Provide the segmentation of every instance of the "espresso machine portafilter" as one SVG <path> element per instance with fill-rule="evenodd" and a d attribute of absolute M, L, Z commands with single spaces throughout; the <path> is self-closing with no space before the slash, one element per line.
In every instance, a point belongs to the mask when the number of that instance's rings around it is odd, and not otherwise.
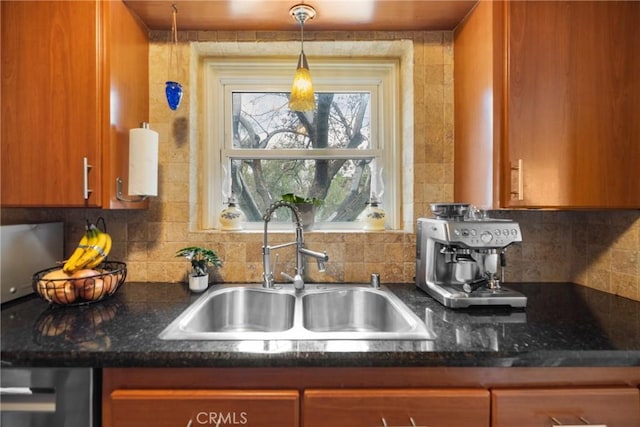
<path fill-rule="evenodd" d="M 429 294 L 445 306 L 453 308 L 463 308 L 473 306 L 495 306 L 526 307 L 527 297 L 516 291 L 503 287 L 505 260 L 505 251 L 508 246 L 522 241 L 521 231 L 518 223 L 511 220 L 491 218 L 479 214 L 468 204 L 446 204 L 441 203 L 430 205 L 435 218 L 419 218 L 417 224 L 416 263 L 416 286 Z"/>

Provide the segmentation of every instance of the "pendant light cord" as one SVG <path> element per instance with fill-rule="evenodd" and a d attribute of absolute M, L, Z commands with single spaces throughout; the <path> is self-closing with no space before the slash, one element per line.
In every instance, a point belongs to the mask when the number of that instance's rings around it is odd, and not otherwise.
<path fill-rule="evenodd" d="M 302 19 L 300 20 L 301 28 L 301 51 L 304 55 L 304 19 Z"/>
<path fill-rule="evenodd" d="M 173 69 L 174 55 L 175 57 L 175 76 L 173 76 L 177 81 L 179 63 L 178 40 L 177 17 L 177 8 L 176 4 L 172 4 L 172 24 L 171 37 L 170 54 L 168 72 L 168 80 L 172 80 L 171 74 Z"/>

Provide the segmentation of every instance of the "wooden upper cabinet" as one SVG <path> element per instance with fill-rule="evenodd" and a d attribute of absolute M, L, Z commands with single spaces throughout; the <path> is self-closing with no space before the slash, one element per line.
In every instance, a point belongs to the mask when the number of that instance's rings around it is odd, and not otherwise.
<path fill-rule="evenodd" d="M 640 2 L 493 2 L 481 1 L 454 33 L 455 118 L 455 199 L 488 208 L 530 207 L 541 208 L 640 208 L 640 181 L 637 177 L 640 164 L 640 68 Z"/>
<path fill-rule="evenodd" d="M 126 180 L 128 175 L 128 131 L 148 119 L 148 31 L 120 1 L 53 1 L 27 2 L 1 2 L 2 105 L 1 110 L 1 205 L 8 207 L 78 207 L 127 208 L 146 207 L 146 204 L 129 204 L 116 201 L 116 176 Z"/>

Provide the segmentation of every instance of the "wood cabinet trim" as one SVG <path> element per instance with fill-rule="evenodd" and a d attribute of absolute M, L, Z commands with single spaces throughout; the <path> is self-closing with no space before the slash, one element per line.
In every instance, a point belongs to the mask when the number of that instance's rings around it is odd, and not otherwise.
<path fill-rule="evenodd" d="M 289 389 L 328 388 L 405 388 L 470 387 L 474 388 L 523 387 L 535 387 L 552 386 L 556 387 L 601 386 L 640 386 L 640 367 L 594 368 L 406 368 L 293 368 L 105 368 L 103 384 L 105 392 L 120 388 L 143 388 L 148 387 L 169 388 L 176 387 L 199 388 L 272 388 Z"/>

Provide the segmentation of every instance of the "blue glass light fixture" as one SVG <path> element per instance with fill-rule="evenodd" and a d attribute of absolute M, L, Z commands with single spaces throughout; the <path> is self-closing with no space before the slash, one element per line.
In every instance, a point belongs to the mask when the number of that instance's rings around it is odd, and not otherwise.
<path fill-rule="evenodd" d="M 173 64 L 175 58 L 175 74 L 177 77 L 179 66 L 179 56 L 177 42 L 178 44 L 177 15 L 177 7 L 174 3 L 172 6 L 172 38 L 170 52 L 169 67 L 168 71 L 170 74 L 173 70 Z M 165 92 L 168 104 L 170 109 L 175 111 L 179 106 L 181 102 L 183 94 L 182 85 L 176 81 L 168 80 L 166 83 Z"/>

